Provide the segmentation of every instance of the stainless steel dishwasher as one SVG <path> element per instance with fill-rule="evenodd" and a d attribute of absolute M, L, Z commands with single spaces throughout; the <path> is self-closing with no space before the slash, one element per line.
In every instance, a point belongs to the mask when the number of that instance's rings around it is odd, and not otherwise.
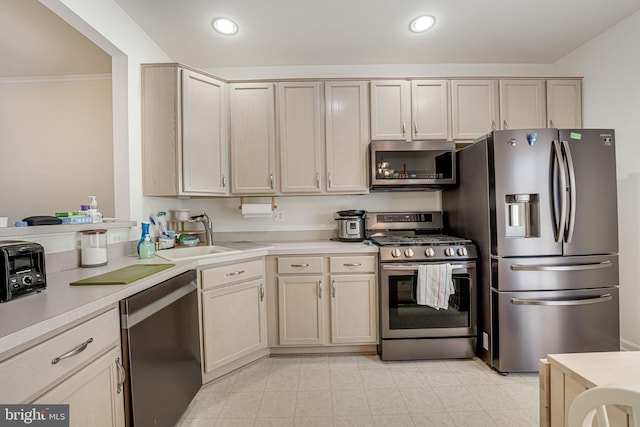
<path fill-rule="evenodd" d="M 143 427 L 150 426 L 174 426 L 202 385 L 199 342 L 196 274 L 196 270 L 190 270 L 130 297 L 120 302 L 122 341 L 124 365 L 127 372 L 127 380 L 125 384 L 125 405 L 127 426 Z"/>

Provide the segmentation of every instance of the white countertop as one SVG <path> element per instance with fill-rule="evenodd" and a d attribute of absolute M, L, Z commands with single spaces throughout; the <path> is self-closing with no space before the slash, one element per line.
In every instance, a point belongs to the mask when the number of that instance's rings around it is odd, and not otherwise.
<path fill-rule="evenodd" d="M 205 266 L 269 255 L 356 253 L 378 253 L 378 247 L 361 243 L 330 241 L 294 241 L 296 242 L 256 243 L 249 242 L 221 243 L 227 246 L 234 245 L 241 251 L 218 254 L 205 258 L 175 262 L 170 262 L 158 257 L 144 261 L 135 256 L 124 257 L 110 260 L 108 265 L 102 267 L 80 268 L 47 274 L 47 288 L 39 293 L 22 296 L 0 305 L 0 360 L 17 351 L 31 341 L 55 332 L 69 324 L 93 313 L 102 310 L 132 295 L 188 270 Z M 146 263 L 175 263 L 173 267 L 126 285 L 76 286 L 69 286 L 70 282 L 101 274 L 131 265 Z"/>

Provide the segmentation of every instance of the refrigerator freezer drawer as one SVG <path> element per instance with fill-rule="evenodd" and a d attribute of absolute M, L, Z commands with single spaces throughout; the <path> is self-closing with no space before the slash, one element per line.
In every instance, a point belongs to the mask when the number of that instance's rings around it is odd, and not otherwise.
<path fill-rule="evenodd" d="M 549 257 L 525 258 L 501 258 L 492 260 L 492 287 L 500 291 L 547 290 L 562 290 L 595 288 L 617 286 L 619 282 L 618 269 L 618 255 L 605 255 L 603 256 Z"/>
<path fill-rule="evenodd" d="M 563 353 L 605 351 L 619 351 L 619 300 L 617 287 L 584 290 L 533 292 L 500 292 L 492 291 L 494 309 L 493 354 L 493 365 L 499 372 L 532 372 L 538 370 L 538 359 L 543 358 L 548 354 Z"/>

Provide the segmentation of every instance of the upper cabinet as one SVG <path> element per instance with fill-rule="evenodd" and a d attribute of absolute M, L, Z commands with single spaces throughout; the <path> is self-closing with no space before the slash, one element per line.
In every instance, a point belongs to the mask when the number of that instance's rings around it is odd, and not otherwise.
<path fill-rule="evenodd" d="M 489 132 L 496 128 L 499 118 L 498 93 L 498 85 L 496 80 L 472 80 L 451 80 L 452 122 L 452 136 L 454 140 L 472 140 Z"/>
<path fill-rule="evenodd" d="M 327 193 L 368 193 L 368 148 L 370 140 L 369 133 L 369 84 L 365 81 L 332 81 L 325 83 L 325 107 L 326 189 Z"/>
<path fill-rule="evenodd" d="M 517 79 L 500 80 L 500 119 L 499 129 L 515 129 L 538 128 L 546 127 L 546 101 L 545 80 L 541 79 L 529 80 Z"/>
<path fill-rule="evenodd" d="M 142 66 L 142 115 L 143 189 L 146 196 L 188 196 L 223 195 L 228 193 L 227 184 L 228 168 L 225 83 L 209 76 L 174 64 L 155 64 Z"/>
<path fill-rule="evenodd" d="M 556 80 L 547 80 L 547 127 L 552 127 L 569 129 L 582 127 L 582 97 L 581 80 L 577 79 L 558 79 Z"/>
<path fill-rule="evenodd" d="M 410 135 L 407 126 L 411 127 L 410 110 L 410 89 L 409 82 L 405 80 L 390 80 L 386 81 L 371 81 L 371 138 L 374 140 L 410 140 Z"/>
<path fill-rule="evenodd" d="M 368 83 L 363 81 L 329 81 L 325 82 L 293 82 L 236 84 L 230 85 L 232 194 L 318 194 L 337 193 L 362 194 L 368 192 L 367 178 L 369 131 Z"/>
<path fill-rule="evenodd" d="M 278 83 L 279 114 L 280 172 L 281 192 L 286 193 L 321 193 L 322 157 L 323 142 L 322 135 L 321 96 L 321 83 L 317 82 L 302 83 L 298 82 Z"/>
<path fill-rule="evenodd" d="M 411 83 L 411 88 L 412 140 L 450 140 L 450 135 L 449 82 L 446 80 L 413 80 Z"/>
<path fill-rule="evenodd" d="M 385 80 L 371 82 L 371 140 L 407 140 L 449 139 L 449 97 L 448 82 L 444 80 Z"/>
<path fill-rule="evenodd" d="M 230 141 L 232 181 L 232 192 L 236 194 L 276 194 L 276 152 L 275 113 L 275 85 L 271 83 L 230 84 L 229 100 L 230 104 Z"/>

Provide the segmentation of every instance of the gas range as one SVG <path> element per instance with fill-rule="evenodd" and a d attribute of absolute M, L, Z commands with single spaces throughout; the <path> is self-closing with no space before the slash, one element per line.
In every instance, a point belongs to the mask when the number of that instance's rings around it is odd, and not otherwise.
<path fill-rule="evenodd" d="M 380 262 L 421 261 L 438 261 L 449 260 L 453 261 L 472 260 L 478 258 L 475 246 L 470 239 L 442 234 L 443 224 L 442 212 L 368 212 L 366 228 L 368 238 L 375 244 L 380 247 Z"/>

